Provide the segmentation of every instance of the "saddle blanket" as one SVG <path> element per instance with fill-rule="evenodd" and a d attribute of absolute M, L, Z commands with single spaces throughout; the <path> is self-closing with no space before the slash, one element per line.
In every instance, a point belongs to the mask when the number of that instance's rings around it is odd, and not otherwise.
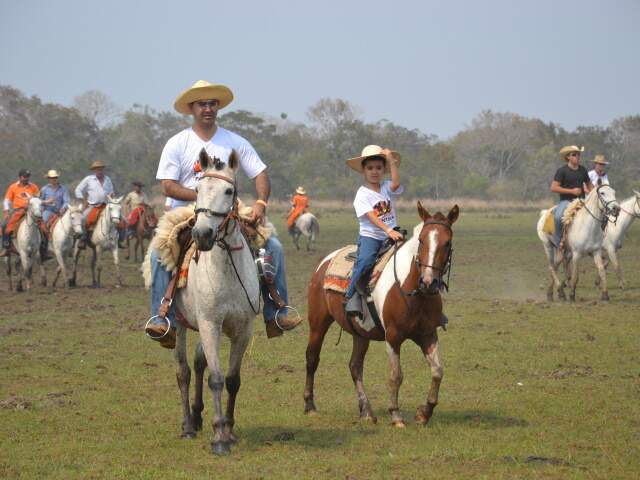
<path fill-rule="evenodd" d="M 331 260 L 326 272 L 323 287 L 326 290 L 331 290 L 340 293 L 345 293 L 350 282 L 353 267 L 357 250 L 357 245 L 349 245 L 339 250 Z M 392 247 L 376 260 L 368 285 L 369 291 L 373 290 L 384 268 L 393 255 L 395 249 Z"/>
<path fill-rule="evenodd" d="M 555 233 L 555 225 L 554 214 L 556 207 L 554 206 L 547 211 L 543 227 L 543 232 L 552 235 Z"/>

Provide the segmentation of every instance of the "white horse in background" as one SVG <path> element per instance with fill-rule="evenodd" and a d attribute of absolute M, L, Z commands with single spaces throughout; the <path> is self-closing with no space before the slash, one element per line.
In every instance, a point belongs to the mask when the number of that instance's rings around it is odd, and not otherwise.
<path fill-rule="evenodd" d="M 559 299 L 566 299 L 563 285 L 558 276 L 558 266 L 565 260 L 570 261 L 570 300 L 575 302 L 575 293 L 578 280 L 578 260 L 583 256 L 592 255 L 600 278 L 601 299 L 605 301 L 609 299 L 606 281 L 606 274 L 601 250 L 603 245 L 604 235 L 603 227 L 609 222 L 613 222 L 621 209 L 615 197 L 615 191 L 608 185 L 602 185 L 592 190 L 583 202 L 584 206 L 578 210 L 568 228 L 565 244 L 565 259 L 561 258 L 558 254 L 558 250 L 552 241 L 554 236 L 543 231 L 547 210 L 542 210 L 537 225 L 537 233 L 543 244 L 551 277 L 551 282 L 548 288 L 547 295 L 548 300 L 553 301 L 554 286 Z M 564 214 L 575 207 L 573 202 Z"/>
<path fill-rule="evenodd" d="M 177 324 L 176 343 L 177 378 L 181 394 L 184 419 L 182 437 L 193 438 L 202 425 L 202 388 L 204 368 L 209 365 L 208 385 L 212 392 L 214 409 L 212 450 L 215 455 L 229 454 L 231 446 L 236 440 L 233 430 L 235 401 L 240 387 L 240 371 L 244 353 L 252 336 L 253 322 L 259 310 L 259 285 L 256 266 L 249 247 L 240 230 L 235 206 L 237 197 L 236 172 L 239 162 L 236 152 L 232 151 L 227 165 L 218 159 L 211 159 L 203 149 L 200 155 L 200 164 L 204 172 L 197 188 L 196 221 L 191 234 L 199 251 L 197 261 L 192 260 L 189 267 L 187 285 L 176 293 L 177 308 L 184 314 L 188 323 L 199 330 L 201 346 L 197 348 L 194 365 L 196 376 L 196 395 L 191 414 L 189 402 L 190 370 L 187 361 L 185 325 Z M 230 339 L 229 362 L 226 377 L 220 361 L 220 345 L 223 332 Z M 222 394 L 225 384 L 228 394 L 226 413 L 222 411 Z"/>
<path fill-rule="evenodd" d="M 617 251 L 621 248 L 625 234 L 635 219 L 640 217 L 640 192 L 634 190 L 634 194 L 620 203 L 620 212 L 615 224 L 611 224 L 606 228 L 603 244 L 603 249 L 607 254 L 608 260 L 605 264 L 605 270 L 610 260 L 613 266 L 617 276 L 619 288 L 624 289 L 625 285 L 620 264 L 617 255 Z M 596 285 L 600 282 L 596 281 Z"/>
<path fill-rule="evenodd" d="M 101 287 L 101 274 L 102 268 L 101 259 L 101 255 L 104 250 L 111 250 L 116 271 L 117 282 L 116 287 L 122 286 L 122 278 L 119 265 L 118 238 L 118 233 L 117 228 L 121 220 L 121 203 L 123 196 L 116 198 L 108 197 L 106 206 L 101 213 L 89 240 L 86 245 L 92 249 L 93 254 L 91 263 L 92 275 L 92 285 L 95 289 Z M 80 251 L 76 244 L 74 255 L 74 262 L 72 276 L 69 282 L 70 286 L 76 286 L 77 267 Z"/>
<path fill-rule="evenodd" d="M 46 274 L 44 268 L 42 259 L 39 252 L 41 240 L 41 234 L 39 226 L 42 219 L 42 200 L 37 197 L 30 197 L 25 217 L 21 222 L 12 241 L 15 248 L 19 255 L 19 260 L 16 261 L 16 268 L 18 271 L 19 277 L 16 290 L 21 293 L 25 288 L 28 292 L 31 288 L 32 266 L 35 258 L 39 265 L 42 286 L 46 285 Z M 9 290 L 13 290 L 12 278 L 11 249 L 8 249 L 7 260 L 6 258 L 8 281 L 9 279 Z"/>
<path fill-rule="evenodd" d="M 317 218 L 311 213 L 307 212 L 299 216 L 296 220 L 293 228 L 290 232 L 297 250 L 300 250 L 299 241 L 301 235 L 304 235 L 307 239 L 306 250 L 310 251 L 314 250 L 315 242 L 316 238 L 319 233 L 319 224 Z"/>
<path fill-rule="evenodd" d="M 52 285 L 54 288 L 61 273 L 62 273 L 65 288 L 69 287 L 70 280 L 66 266 L 65 259 L 72 251 L 74 244 L 74 239 L 78 236 L 82 234 L 82 207 L 71 205 L 56 223 L 50 235 L 51 239 L 50 246 L 53 251 L 58 263 L 54 280 Z"/>

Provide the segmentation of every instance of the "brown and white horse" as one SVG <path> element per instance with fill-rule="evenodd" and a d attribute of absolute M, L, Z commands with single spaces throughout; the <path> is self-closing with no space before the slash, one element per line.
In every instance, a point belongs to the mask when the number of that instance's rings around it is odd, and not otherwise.
<path fill-rule="evenodd" d="M 443 374 L 438 345 L 437 327 L 441 324 L 442 304 L 440 292 L 446 285 L 444 277 L 450 267 L 452 247 L 452 225 L 458 217 L 459 210 L 456 204 L 446 216 L 439 212 L 431 216 L 418 201 L 417 208 L 423 223 L 415 227 L 413 236 L 399 248 L 385 267 L 372 293 L 373 299 L 382 325 L 368 332 L 345 317 L 343 294 L 324 289 L 324 277 L 329 264 L 336 252 L 323 259 L 312 276 L 308 291 L 308 318 L 310 327 L 309 340 L 306 352 L 306 384 L 304 393 L 305 413 L 315 411 L 314 394 L 314 377 L 318 366 L 323 340 L 331 324 L 335 321 L 353 337 L 353 348 L 349 366 L 359 402 L 360 419 L 376 421 L 363 384 L 363 363 L 371 340 L 386 342 L 391 371 L 389 382 L 391 423 L 399 428 L 405 426 L 398 404 L 398 396 L 403 377 L 400 362 L 400 349 L 403 342 L 410 339 L 420 347 L 431 370 L 431 385 L 424 405 L 417 406 L 416 421 L 423 426 L 427 424 L 438 401 L 438 393 Z"/>
<path fill-rule="evenodd" d="M 140 204 L 138 215 L 132 234 L 127 234 L 127 239 L 126 260 L 130 259 L 131 253 L 131 241 L 132 237 L 135 238 L 134 253 L 134 258 L 135 262 L 138 262 L 138 252 L 140 252 L 140 258 L 143 259 L 145 250 L 144 247 L 144 239 L 151 240 L 157 222 L 151 206 L 146 204 Z"/>

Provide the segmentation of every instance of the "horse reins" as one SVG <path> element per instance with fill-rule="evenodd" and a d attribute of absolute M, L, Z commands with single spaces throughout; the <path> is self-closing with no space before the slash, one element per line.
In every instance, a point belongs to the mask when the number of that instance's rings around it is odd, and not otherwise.
<path fill-rule="evenodd" d="M 612 211 L 608 206 L 616 200 L 612 200 L 608 202 L 603 199 L 600 194 L 599 190 L 604 187 L 612 188 L 608 185 L 601 185 L 596 188 L 596 192 L 599 203 L 603 206 L 603 213 L 602 218 L 598 218 L 594 213 L 589 210 L 585 201 L 583 201 L 583 207 L 589 214 L 593 218 L 601 224 L 601 228 L 604 232 L 608 223 L 616 223 L 617 219 L 617 215 L 613 215 Z M 611 221 L 610 216 L 614 216 L 615 219 Z"/>
<path fill-rule="evenodd" d="M 232 256 L 232 251 L 239 251 L 245 247 L 242 243 L 236 247 L 229 245 L 226 239 L 229 233 L 229 224 L 234 220 L 236 228 L 238 224 L 237 201 L 237 185 L 234 179 L 223 175 L 212 172 L 204 172 L 200 178 L 214 178 L 222 180 L 234 186 L 231 206 L 227 212 L 220 212 L 201 207 L 195 209 L 196 219 L 199 212 L 211 217 L 224 217 L 216 231 L 214 238 L 214 244 L 223 250 L 226 251 L 237 278 L 243 290 L 249 304 L 254 313 L 258 315 L 260 308 L 260 297 L 258 297 L 258 307 L 254 308 L 247 291 L 242 281 Z M 224 229 L 224 233 L 220 239 L 218 236 Z"/>
<path fill-rule="evenodd" d="M 640 218 L 640 214 L 635 214 L 635 208 L 633 212 L 630 212 L 626 210 L 620 205 L 620 210 L 625 213 L 635 218 Z M 635 206 L 638 206 L 639 210 L 640 208 L 640 197 L 636 196 Z"/>

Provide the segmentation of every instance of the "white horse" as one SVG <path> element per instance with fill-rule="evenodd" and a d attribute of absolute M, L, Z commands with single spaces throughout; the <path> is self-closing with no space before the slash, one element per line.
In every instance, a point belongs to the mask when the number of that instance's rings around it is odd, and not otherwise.
<path fill-rule="evenodd" d="M 319 224 L 317 218 L 311 213 L 307 212 L 299 216 L 296 220 L 293 228 L 290 232 L 297 250 L 300 250 L 299 239 L 302 234 L 307 238 L 306 250 L 309 251 L 314 250 L 315 241 L 319 231 Z"/>
<path fill-rule="evenodd" d="M 106 206 L 102 212 L 101 212 L 95 227 L 87 244 L 91 248 L 93 253 L 91 265 L 92 271 L 92 286 L 98 289 L 101 285 L 101 273 L 102 269 L 101 258 L 101 254 L 103 250 L 111 250 L 116 271 L 117 283 L 117 287 L 122 286 L 122 279 L 119 264 L 118 241 L 118 233 L 117 228 L 121 220 L 121 202 L 123 197 L 116 198 L 108 197 Z M 69 285 L 76 286 L 77 265 L 80 253 L 76 243 L 74 255 L 74 263 L 72 275 Z"/>
<path fill-rule="evenodd" d="M 627 231 L 635 219 L 640 217 L 640 192 L 634 190 L 634 195 L 626 199 L 620 203 L 620 212 L 615 224 L 611 224 L 606 228 L 603 244 L 603 249 L 607 254 L 609 260 L 613 266 L 617 276 L 619 288 L 624 289 L 625 285 L 620 264 L 617 255 L 617 251 L 621 248 L 624 237 Z M 609 263 L 605 262 L 605 269 Z"/>
<path fill-rule="evenodd" d="M 199 330 L 202 345 L 197 348 L 194 366 L 196 375 L 196 394 L 191 415 L 189 403 L 190 370 L 187 362 L 185 325 L 177 324 L 175 357 L 177 364 L 177 378 L 181 393 L 184 419 L 182 437 L 193 438 L 202 425 L 202 386 L 204 369 L 208 365 L 210 370 L 208 385 L 212 392 L 214 404 L 212 451 L 217 455 L 229 454 L 231 444 L 237 440 L 233 432 L 235 400 L 240 386 L 240 372 L 243 355 L 252 336 L 253 322 L 259 308 L 259 286 L 256 267 L 248 245 L 238 226 L 235 205 L 237 196 L 236 173 L 238 158 L 234 150 L 227 165 L 217 159 L 211 159 L 203 149 L 200 155 L 200 164 L 204 172 L 197 188 L 196 221 L 192 231 L 192 236 L 199 250 L 197 260 L 192 260 L 189 268 L 187 286 L 177 291 L 176 297 L 177 307 L 184 315 L 191 326 Z M 219 358 L 222 333 L 230 338 L 231 343 L 226 378 Z M 222 412 L 222 393 L 225 383 L 228 394 L 226 413 Z"/>
<path fill-rule="evenodd" d="M 72 251 L 75 237 L 82 234 L 82 206 L 70 206 L 56 223 L 51 234 L 51 247 L 58 263 L 54 280 L 52 285 L 54 288 L 62 272 L 64 283 L 64 287 L 68 288 L 70 281 L 65 261 L 65 257 Z"/>
<path fill-rule="evenodd" d="M 26 213 L 26 218 L 22 221 L 17 230 L 13 243 L 19 255 L 19 261 L 16 261 L 16 268 L 18 271 L 19 277 L 16 291 L 21 292 L 25 288 L 28 292 L 31 287 L 31 280 L 33 263 L 35 258 L 40 268 L 41 284 L 46 286 L 46 275 L 41 256 L 40 258 L 39 249 L 41 241 L 41 233 L 39 227 L 42 217 L 42 200 L 37 197 L 30 197 Z M 9 284 L 9 290 L 13 289 L 12 279 L 11 256 L 11 250 L 9 248 L 6 261 Z"/>
<path fill-rule="evenodd" d="M 537 233 L 543 244 L 551 277 L 551 282 L 548 288 L 547 297 L 549 301 L 553 300 L 554 286 L 560 299 L 566 299 L 563 285 L 558 276 L 558 267 L 563 260 L 571 262 L 570 275 L 570 300 L 575 302 L 575 293 L 578 280 L 578 260 L 583 256 L 592 255 L 600 278 L 601 299 L 605 301 L 609 299 L 603 260 L 601 252 L 604 236 L 603 228 L 608 222 L 612 222 L 614 217 L 618 215 L 620 207 L 615 197 L 615 191 L 608 185 L 603 185 L 593 189 L 584 200 L 584 206 L 578 210 L 568 228 L 567 236 L 565 244 L 565 258 L 559 258 L 557 249 L 552 241 L 553 236 L 543 231 L 547 210 L 542 210 L 537 225 Z"/>

